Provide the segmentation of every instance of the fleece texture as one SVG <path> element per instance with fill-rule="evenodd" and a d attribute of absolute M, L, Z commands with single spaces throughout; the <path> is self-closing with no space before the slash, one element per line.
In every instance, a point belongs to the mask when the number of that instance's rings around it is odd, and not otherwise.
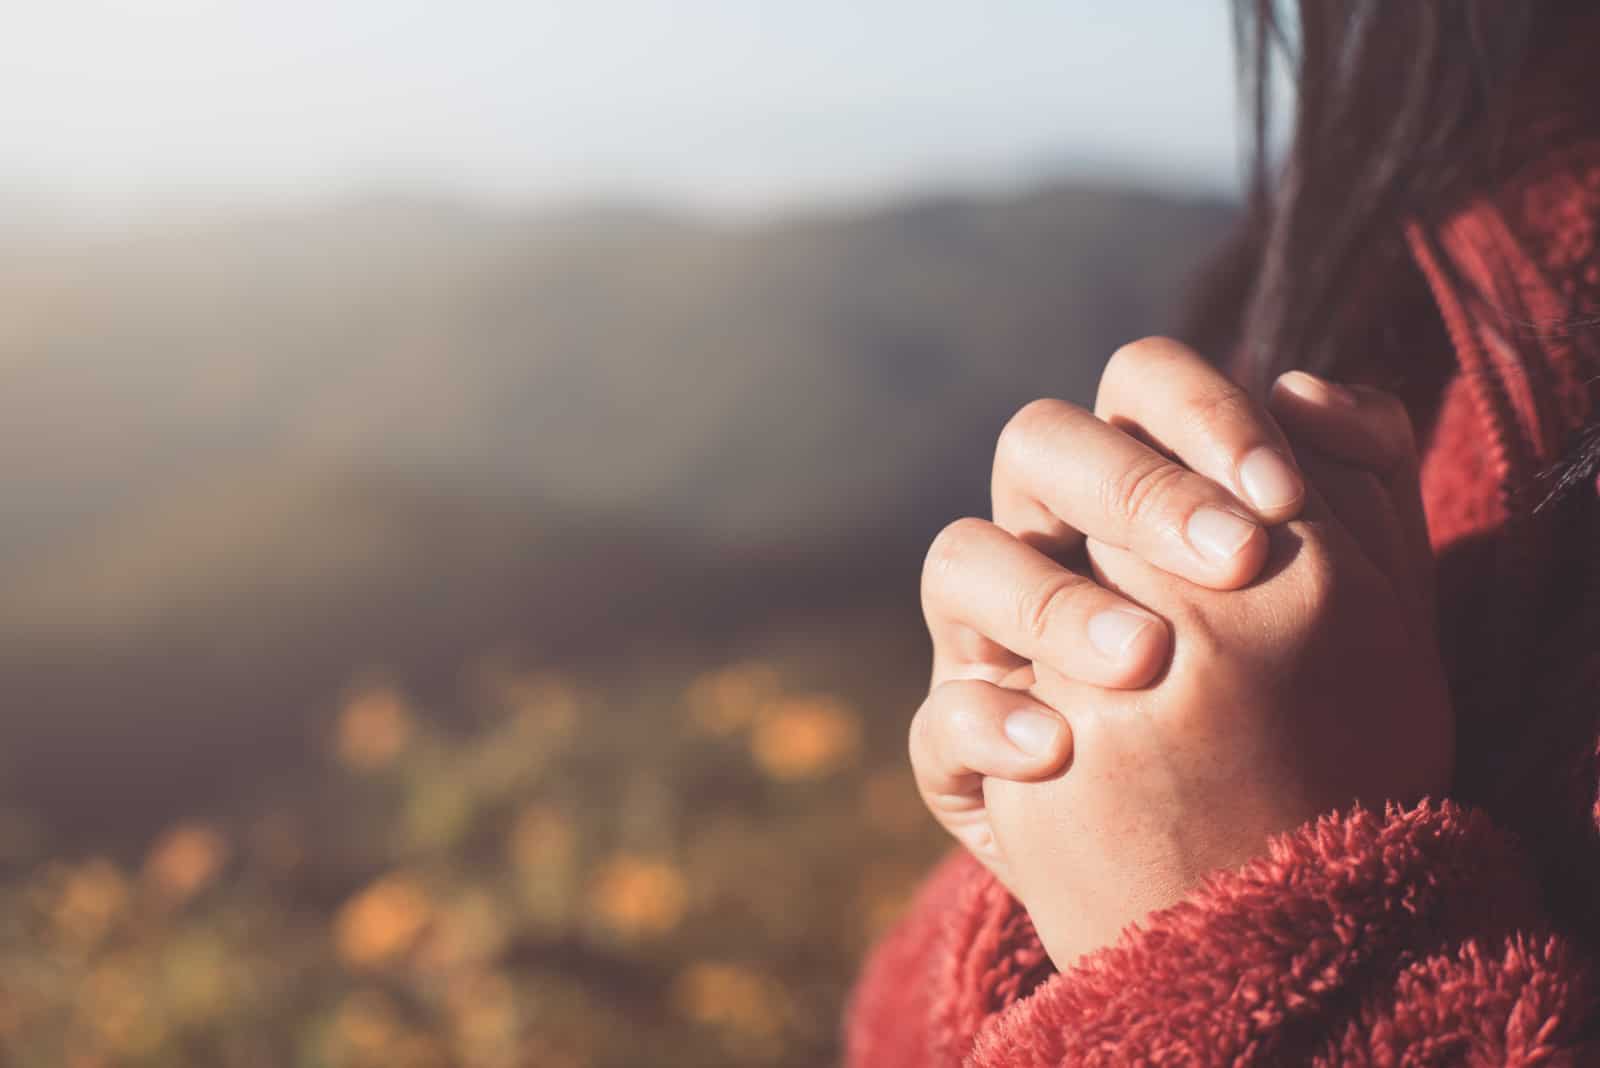
<path fill-rule="evenodd" d="M 1542 153 L 1515 178 L 1443 219 L 1410 227 L 1408 245 L 1427 286 L 1415 315 L 1443 325 L 1454 360 L 1438 387 L 1408 402 L 1424 435 L 1423 494 L 1439 568 L 1442 645 L 1458 719 L 1457 772 L 1450 799 L 1401 810 L 1334 812 L 1274 840 L 1267 853 L 1240 870 L 1216 873 L 1180 904 L 1153 915 L 1063 974 L 1053 969 L 1023 908 L 966 854 L 948 857 L 866 963 L 846 1023 L 847 1064 L 880 1067 L 1056 1068 L 1096 1065 L 1600 1065 L 1600 994 L 1594 960 L 1600 941 L 1600 500 L 1594 486 L 1549 504 L 1545 473 L 1600 402 L 1600 138 L 1578 138 Z"/>

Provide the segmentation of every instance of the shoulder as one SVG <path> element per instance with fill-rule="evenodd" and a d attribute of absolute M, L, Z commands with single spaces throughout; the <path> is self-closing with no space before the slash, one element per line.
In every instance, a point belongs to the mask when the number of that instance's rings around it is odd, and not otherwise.
<path fill-rule="evenodd" d="M 1468 211 L 1501 220 L 1516 250 L 1526 261 L 1526 269 L 1535 273 L 1564 300 L 1566 312 L 1593 315 L 1600 307 L 1600 131 L 1540 156 Z"/>
<path fill-rule="evenodd" d="M 907 913 L 870 953 L 852 996 L 845 1023 L 846 1066 L 895 1065 L 905 1068 L 960 1063 L 971 1048 L 977 1032 L 999 1013 L 1026 996 L 1054 970 L 1023 907 L 965 850 L 956 850 L 931 874 Z"/>
<path fill-rule="evenodd" d="M 1417 219 L 1408 226 L 1408 238 L 1448 329 L 1462 373 L 1474 395 L 1482 430 L 1494 442 L 1508 491 L 1532 489 L 1537 478 L 1563 455 L 1574 433 L 1592 421 L 1600 404 L 1600 195 L 1600 133 L 1563 137 L 1530 156 L 1504 179 L 1470 195 L 1434 219 Z"/>

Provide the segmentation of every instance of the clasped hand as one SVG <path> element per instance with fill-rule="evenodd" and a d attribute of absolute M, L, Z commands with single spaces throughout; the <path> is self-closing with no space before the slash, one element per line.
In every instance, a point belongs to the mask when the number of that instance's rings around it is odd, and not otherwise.
<path fill-rule="evenodd" d="M 919 788 L 932 813 L 1027 906 L 1048 952 L 1060 967 L 1115 939 L 1128 924 L 1180 899 L 1206 873 L 1238 865 L 1263 850 L 1269 837 L 1331 810 L 1417 800 L 1448 785 L 1454 728 L 1434 635 L 1432 570 L 1410 422 L 1399 402 L 1379 391 L 1338 386 L 1296 371 L 1279 379 L 1264 406 L 1179 342 L 1151 338 L 1120 349 L 1106 368 L 1093 413 L 1060 401 L 1036 401 L 1014 416 L 998 442 L 992 482 L 993 521 L 959 519 L 936 538 L 924 568 L 923 605 L 934 647 L 933 684 L 911 727 L 910 748 Z"/>

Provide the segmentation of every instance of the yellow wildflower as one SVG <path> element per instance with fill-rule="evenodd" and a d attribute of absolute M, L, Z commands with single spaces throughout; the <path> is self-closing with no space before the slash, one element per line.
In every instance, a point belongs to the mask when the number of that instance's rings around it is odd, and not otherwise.
<path fill-rule="evenodd" d="M 335 945 L 340 959 L 350 966 L 369 967 L 383 964 L 403 954 L 415 945 L 432 918 L 433 906 L 428 894 L 412 878 L 397 874 L 383 877 L 346 902 L 335 917 L 334 926 Z"/>
<path fill-rule="evenodd" d="M 175 904 L 185 902 L 214 881 L 228 859 L 229 849 L 226 839 L 216 830 L 203 824 L 178 825 L 159 838 L 146 856 L 143 871 L 145 881 L 162 899 Z"/>
<path fill-rule="evenodd" d="M 474 1061 L 487 1061 L 498 1056 L 504 1058 L 512 1049 L 520 1028 L 516 994 L 511 982 L 502 974 L 482 973 L 465 977 L 450 984 L 445 990 L 445 1002 L 458 1044 L 473 1055 Z"/>
<path fill-rule="evenodd" d="M 620 934 L 633 937 L 663 934 L 677 926 L 687 908 L 688 890 L 686 880 L 679 870 L 667 862 L 628 855 L 618 855 L 603 865 L 595 880 L 592 891 L 593 912 L 604 924 Z"/>
<path fill-rule="evenodd" d="M 357 691 L 345 702 L 338 719 L 336 733 L 337 756 L 346 766 L 361 772 L 379 771 L 394 761 L 410 742 L 414 733 L 414 718 L 408 703 L 398 691 L 387 685 L 369 685 Z"/>
<path fill-rule="evenodd" d="M 99 941 L 123 912 L 129 897 L 128 884 L 120 869 L 105 859 L 94 859 L 66 871 L 51 907 L 51 915 L 56 928 L 67 941 L 86 946 Z"/>
<path fill-rule="evenodd" d="M 764 1048 L 770 1050 L 783 1031 L 789 1012 L 786 995 L 780 986 L 762 974 L 737 964 L 713 962 L 700 962 L 691 965 L 677 977 L 672 988 L 672 1001 L 678 1012 L 695 1023 L 719 1027 L 731 1032 L 740 1047 L 753 1051 Z"/>
<path fill-rule="evenodd" d="M 435 906 L 428 934 L 421 944 L 417 954 L 418 967 L 433 972 L 456 972 L 481 967 L 500 953 L 511 933 L 507 917 L 494 897 L 483 890 L 471 889 Z"/>
<path fill-rule="evenodd" d="M 841 702 L 831 697 L 784 697 L 765 707 L 751 739 L 752 752 L 757 764 L 772 778 L 790 781 L 821 777 L 835 772 L 855 759 L 860 747 L 860 725 L 854 714 Z"/>
<path fill-rule="evenodd" d="M 340 1003 L 334 1019 L 333 1032 L 342 1049 L 364 1060 L 380 1058 L 392 1052 L 405 1033 L 406 1028 L 398 1012 L 385 996 L 377 992 L 363 990 L 350 994 Z"/>

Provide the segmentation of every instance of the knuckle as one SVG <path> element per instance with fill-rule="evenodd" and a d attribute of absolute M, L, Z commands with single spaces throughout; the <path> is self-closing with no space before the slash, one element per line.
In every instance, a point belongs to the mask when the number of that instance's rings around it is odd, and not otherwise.
<path fill-rule="evenodd" d="M 1257 422 L 1255 407 L 1244 390 L 1232 383 L 1207 388 L 1191 394 L 1183 402 L 1180 417 L 1192 432 L 1202 435 L 1221 427 L 1253 424 Z"/>
<path fill-rule="evenodd" d="M 996 467 L 1019 465 L 1025 457 L 1037 448 L 1037 443 L 1059 424 L 1072 407 L 1068 402 L 1052 398 L 1040 398 L 1026 404 L 1009 419 L 1000 433 L 996 447 Z"/>
<path fill-rule="evenodd" d="M 920 777 L 937 775 L 950 758 L 948 751 L 982 727 L 982 718 L 971 688 L 962 680 L 953 680 L 935 687 L 919 707 L 912 719 L 908 732 L 908 746 L 914 768 Z"/>
<path fill-rule="evenodd" d="M 1129 524 L 1156 523 L 1171 526 L 1173 521 L 1160 518 L 1171 513 L 1170 500 L 1185 480 L 1185 473 L 1175 465 L 1160 459 L 1153 459 L 1131 465 L 1107 477 L 1101 484 L 1102 505 L 1108 513 Z"/>
<path fill-rule="evenodd" d="M 1058 631 L 1064 615 L 1068 612 L 1079 591 L 1080 581 L 1073 576 L 1065 572 L 1023 592 L 1018 601 L 1018 621 L 1022 631 L 1034 641 L 1042 644 Z"/>
<path fill-rule="evenodd" d="M 976 738 L 987 724 L 970 693 L 959 696 L 967 699 L 953 699 L 945 705 L 941 723 L 942 733 L 947 742 L 958 744 Z"/>
<path fill-rule="evenodd" d="M 925 557 L 922 580 L 922 587 L 925 595 L 935 592 L 948 584 L 950 574 L 969 556 L 978 540 L 988 533 L 989 522 L 973 517 L 965 517 L 949 523 L 935 537 Z"/>
<path fill-rule="evenodd" d="M 1153 364 L 1168 359 L 1178 342 L 1162 336 L 1148 336 L 1119 346 L 1108 359 L 1101 380 L 1111 379 L 1115 380 L 1128 375 L 1136 375 L 1142 369 L 1147 369 Z"/>
<path fill-rule="evenodd" d="M 1156 335 L 1145 337 L 1123 345 L 1113 352 L 1103 368 L 1097 398 L 1097 406 L 1111 393 L 1125 391 L 1190 351 L 1182 342 L 1163 336 Z"/>

